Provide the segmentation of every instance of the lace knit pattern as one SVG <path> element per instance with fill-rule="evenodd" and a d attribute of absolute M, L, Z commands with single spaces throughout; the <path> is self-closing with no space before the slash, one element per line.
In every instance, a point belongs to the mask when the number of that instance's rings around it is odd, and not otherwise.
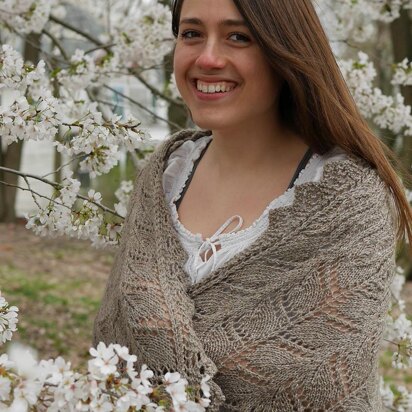
<path fill-rule="evenodd" d="M 168 155 L 186 140 L 202 137 L 204 132 L 183 131 L 162 144 L 137 178 L 119 250 L 94 327 L 94 342 L 117 343 L 127 346 L 138 358 L 138 366 L 145 362 L 159 377 L 167 371 L 179 371 L 193 384 L 199 383 L 203 374 L 212 375 L 212 411 L 268 411 L 290 412 L 338 411 L 381 412 L 384 408 L 379 394 L 378 355 L 390 299 L 390 286 L 395 270 L 395 221 L 390 193 L 375 171 L 362 160 L 354 156 L 326 164 L 320 181 L 306 183 L 296 187 L 293 204 L 270 211 L 269 227 L 255 243 L 193 286 L 183 269 L 187 257 L 173 227 L 162 185 L 162 176 Z"/>

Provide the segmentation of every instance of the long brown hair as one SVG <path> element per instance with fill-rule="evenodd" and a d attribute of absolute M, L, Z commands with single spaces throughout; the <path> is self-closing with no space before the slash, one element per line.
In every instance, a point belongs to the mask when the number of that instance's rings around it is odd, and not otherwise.
<path fill-rule="evenodd" d="M 339 69 L 327 38 L 311 0 L 232 0 L 244 18 L 249 29 L 264 52 L 275 72 L 284 80 L 279 99 L 279 108 L 282 121 L 302 137 L 315 152 L 323 154 L 337 144 L 347 152 L 363 158 L 375 169 L 391 191 L 396 205 L 398 229 L 397 237 L 400 242 L 407 236 L 412 254 L 412 211 L 405 194 L 403 185 L 393 167 L 401 170 L 405 182 L 411 178 L 393 151 L 374 135 L 360 114 Z M 175 0 L 173 4 L 172 28 L 174 35 L 178 37 L 180 14 L 184 0 Z"/>

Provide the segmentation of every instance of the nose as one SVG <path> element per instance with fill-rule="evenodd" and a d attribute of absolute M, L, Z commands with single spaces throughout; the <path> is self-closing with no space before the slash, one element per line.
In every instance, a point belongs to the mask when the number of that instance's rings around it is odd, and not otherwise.
<path fill-rule="evenodd" d="M 220 69 L 224 67 L 226 63 L 226 59 L 217 41 L 211 39 L 205 43 L 203 48 L 200 51 L 199 55 L 196 60 L 196 65 L 203 70 Z"/>

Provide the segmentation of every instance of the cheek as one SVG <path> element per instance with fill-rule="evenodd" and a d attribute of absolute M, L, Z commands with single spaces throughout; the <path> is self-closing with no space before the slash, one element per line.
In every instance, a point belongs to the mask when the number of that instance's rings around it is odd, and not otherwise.
<path fill-rule="evenodd" d="M 277 75 L 273 71 L 266 61 L 259 61 L 257 60 L 250 72 L 253 79 L 254 84 L 256 88 L 259 92 L 264 94 L 266 97 L 272 95 L 276 95 L 279 89 L 280 81 Z"/>

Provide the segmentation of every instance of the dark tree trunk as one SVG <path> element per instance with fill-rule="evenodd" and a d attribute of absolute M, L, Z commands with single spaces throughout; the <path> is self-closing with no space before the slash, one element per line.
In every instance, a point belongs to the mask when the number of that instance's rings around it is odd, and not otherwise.
<path fill-rule="evenodd" d="M 16 200 L 16 188 L 9 186 L 0 183 L 0 222 L 12 222 L 16 220 L 15 204 Z M 15 170 L 19 170 L 21 165 L 21 159 L 24 141 L 19 141 L 10 145 L 3 149 L 0 147 L 1 154 L 0 159 L 0 165 Z M 30 34 L 27 38 L 24 49 L 24 60 L 37 64 L 39 60 L 40 34 Z M 18 181 L 18 177 L 11 173 L 0 172 L 0 180 L 10 185 L 17 185 Z"/>
<path fill-rule="evenodd" d="M 375 58 L 374 61 L 377 72 L 377 78 L 379 87 L 385 95 L 392 95 L 393 91 L 393 85 L 391 84 L 392 76 L 392 71 L 390 67 L 388 67 L 388 61 L 393 60 L 393 51 L 390 25 L 384 22 L 378 22 L 377 36 L 374 41 L 373 46 L 379 43 L 379 47 L 374 49 L 374 54 Z M 391 131 L 387 130 L 379 130 L 379 135 L 382 141 L 393 150 L 395 150 L 395 144 L 397 139 L 397 135 Z"/>
<path fill-rule="evenodd" d="M 1 203 L 0 204 L 0 222 L 12 222 L 16 220 L 15 207 L 16 191 L 18 190 L 14 187 L 1 184 L 0 185 Z M 2 165 L 11 169 L 19 170 L 23 145 L 23 141 L 19 141 L 9 146 L 2 157 Z M 17 185 L 18 181 L 18 177 L 16 175 L 9 173 L 2 173 L 0 180 L 8 184 Z"/>
<path fill-rule="evenodd" d="M 400 18 L 396 19 L 391 25 L 391 33 L 393 49 L 393 53 L 395 62 L 400 62 L 406 58 L 412 61 L 412 20 L 407 10 L 402 10 Z M 412 160 L 412 138 L 408 137 L 403 139 L 403 143 L 400 157 L 407 170 L 411 170 Z M 405 99 L 405 104 L 412 106 L 412 86 L 407 87 L 402 87 L 401 92 Z M 412 190 L 412 187 L 408 188 Z"/>
<path fill-rule="evenodd" d="M 408 11 L 403 10 L 400 17 L 391 24 L 391 34 L 393 49 L 393 53 L 395 62 L 401 62 L 405 57 L 412 61 L 412 21 Z M 412 163 L 412 137 L 404 137 L 400 157 L 401 160 L 406 169 L 410 171 Z M 407 280 L 412 281 L 412 265 L 407 253 L 406 252 L 406 247 L 404 247 L 401 253 L 402 260 L 410 263 L 405 263 L 405 273 Z M 405 99 L 405 104 L 412 106 L 412 86 L 407 87 L 401 87 L 401 92 Z M 412 190 L 411 184 L 405 184 Z"/>

